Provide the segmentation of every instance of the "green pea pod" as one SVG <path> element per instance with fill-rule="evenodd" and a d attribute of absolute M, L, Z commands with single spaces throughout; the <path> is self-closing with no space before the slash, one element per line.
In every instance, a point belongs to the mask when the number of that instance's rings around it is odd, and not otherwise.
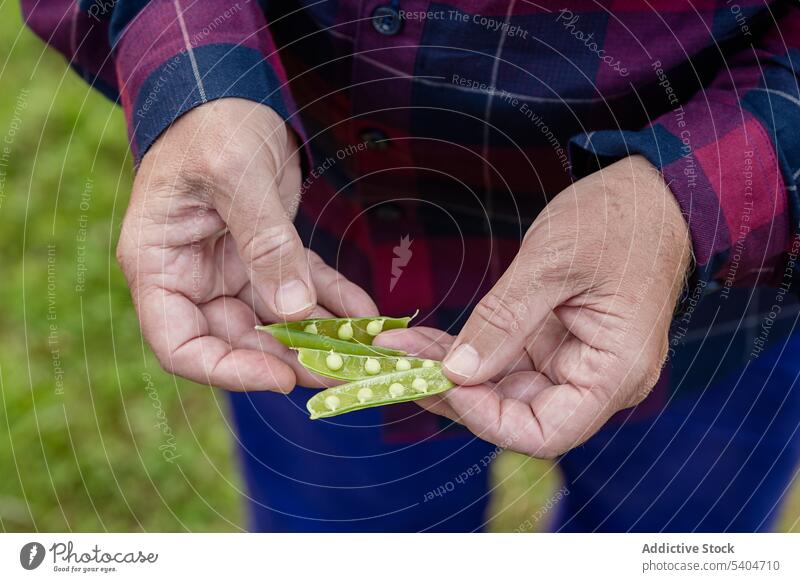
<path fill-rule="evenodd" d="M 330 388 L 317 393 L 306 403 L 312 419 L 326 418 L 362 409 L 416 400 L 447 391 L 454 386 L 443 374 L 440 367 L 430 367 L 381 375 Z"/>
<path fill-rule="evenodd" d="M 299 348 L 298 353 L 298 360 L 304 367 L 317 374 L 341 380 L 352 381 L 374 377 L 378 375 L 417 369 L 441 367 L 439 362 L 419 358 L 386 356 L 378 357 L 366 355 L 342 354 L 335 352 L 305 348 Z"/>
<path fill-rule="evenodd" d="M 333 351 L 338 353 L 370 356 L 401 356 L 406 355 L 404 351 L 337 339 L 315 334 L 292 330 L 278 325 L 276 326 L 266 326 L 256 328 L 270 334 L 286 346 L 293 349 L 309 348 L 328 352 Z"/>
<path fill-rule="evenodd" d="M 308 348 L 329 351 L 333 350 L 345 354 L 399 356 L 406 355 L 403 351 L 371 346 L 373 339 L 382 331 L 407 328 L 409 323 L 417 313 L 409 317 L 397 318 L 384 317 L 311 319 L 294 322 L 288 322 L 256 327 L 256 329 L 269 333 L 286 346 L 292 348 Z"/>

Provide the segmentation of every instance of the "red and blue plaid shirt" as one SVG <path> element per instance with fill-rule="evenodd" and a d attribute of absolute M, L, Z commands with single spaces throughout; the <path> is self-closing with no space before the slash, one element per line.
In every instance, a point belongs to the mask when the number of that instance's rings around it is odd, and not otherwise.
<path fill-rule="evenodd" d="M 137 160 L 177 116 L 209 100 L 234 96 L 262 102 L 279 111 L 305 140 L 309 154 L 298 228 L 310 246 L 372 293 L 384 313 L 408 313 L 420 306 L 440 325 L 459 324 L 510 262 L 528 225 L 550 198 L 575 179 L 627 155 L 642 154 L 662 171 L 689 222 L 697 267 L 696 287 L 689 290 L 689 308 L 694 312 L 697 297 L 716 294 L 715 313 L 693 316 L 690 329 L 681 329 L 680 344 L 751 329 L 737 353 L 737 366 L 753 354 L 776 293 L 770 290 L 759 300 L 754 288 L 789 286 L 795 281 L 800 172 L 800 5 L 796 2 L 752 0 L 567 1 L 563 2 L 378 0 L 340 1 L 96 0 L 23 0 L 25 20 L 42 38 L 62 52 L 89 83 L 121 103 L 128 121 L 131 146 Z M 781 298 L 781 309 L 760 347 L 786 336 L 796 317 L 795 299 Z"/>

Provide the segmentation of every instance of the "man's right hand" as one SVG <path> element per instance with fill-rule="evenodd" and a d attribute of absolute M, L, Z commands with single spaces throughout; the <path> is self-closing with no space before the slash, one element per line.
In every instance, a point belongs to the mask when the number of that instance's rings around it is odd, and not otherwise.
<path fill-rule="evenodd" d="M 377 308 L 365 291 L 322 262 L 316 254 L 304 248 L 292 223 L 299 201 L 301 178 L 298 152 L 290 129 L 272 109 L 247 100 L 228 98 L 201 105 L 179 118 L 156 142 L 144 157 L 135 179 L 129 207 L 122 226 L 117 256 L 128 282 L 144 335 L 164 369 L 195 381 L 235 390 L 271 390 L 289 392 L 295 384 L 318 385 L 318 381 L 297 364 L 295 355 L 266 334 L 256 333 L 253 325 L 316 316 L 377 316 Z"/>

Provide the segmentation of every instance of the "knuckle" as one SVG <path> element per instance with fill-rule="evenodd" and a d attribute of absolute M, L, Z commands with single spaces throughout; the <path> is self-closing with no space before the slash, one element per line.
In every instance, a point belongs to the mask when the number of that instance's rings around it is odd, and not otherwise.
<path fill-rule="evenodd" d="M 243 260 L 248 261 L 261 268 L 275 267 L 288 260 L 300 250 L 300 243 L 292 226 L 288 224 L 279 224 L 260 230 L 243 243 L 241 250 Z"/>
<path fill-rule="evenodd" d="M 230 192 L 235 186 L 234 180 L 241 175 L 242 169 L 241 156 L 234 154 L 235 147 L 228 144 L 222 152 L 216 148 L 201 147 L 202 151 L 192 152 L 187 161 L 182 167 L 178 175 L 179 186 L 191 192 L 198 194 L 206 200 L 217 194 L 225 194 Z"/>
<path fill-rule="evenodd" d="M 162 356 L 157 358 L 159 362 L 160 368 L 167 373 L 171 374 L 175 373 L 176 368 L 173 362 L 172 357 L 168 356 L 166 357 Z"/>
<path fill-rule="evenodd" d="M 325 283 L 322 289 L 322 294 L 327 297 L 335 297 L 341 300 L 345 296 L 349 294 L 350 289 L 345 288 L 349 282 L 345 278 L 339 275 L 335 276 Z"/>
<path fill-rule="evenodd" d="M 638 384 L 630 397 L 629 406 L 634 406 L 639 404 L 649 396 L 662 377 L 663 367 L 663 359 L 659 358 L 651 362 L 644 371 Z"/>
<path fill-rule="evenodd" d="M 654 389 L 661 379 L 663 374 L 663 359 L 657 361 L 657 363 L 644 378 L 643 387 L 646 392 L 645 397 Z"/>
<path fill-rule="evenodd" d="M 630 406 L 634 406 L 639 404 L 645 400 L 651 393 L 658 382 L 661 375 L 660 370 L 647 375 L 639 385 L 637 389 L 632 396 L 631 401 L 627 404 Z"/>
<path fill-rule="evenodd" d="M 236 138 L 212 131 L 211 142 L 205 139 L 189 143 L 178 168 L 174 173 L 175 187 L 195 194 L 207 200 L 216 195 L 231 195 L 252 158 L 252 154 Z"/>
<path fill-rule="evenodd" d="M 315 267 L 319 267 L 320 268 L 328 266 L 320 256 L 313 250 L 307 249 L 306 252 L 307 252 L 309 264 Z"/>
<path fill-rule="evenodd" d="M 280 169 L 279 160 L 286 158 L 282 146 L 286 141 L 286 129 L 281 125 L 267 136 L 251 135 L 253 131 L 246 127 L 232 135 L 226 130 L 211 132 L 210 143 L 205 140 L 192 150 L 185 168 L 186 180 L 196 188 L 201 187 L 209 194 L 224 196 L 232 196 L 240 184 L 241 177 L 246 174 L 251 167 L 258 166 L 259 170 L 266 170 L 267 174 L 277 176 Z"/>
<path fill-rule="evenodd" d="M 494 293 L 489 293 L 475 307 L 474 312 L 483 322 L 483 324 L 505 335 L 509 335 L 521 329 L 520 322 L 526 313 L 527 309 L 523 302 L 507 295 L 499 296 Z"/>
<path fill-rule="evenodd" d="M 218 150 L 198 141 L 175 138 L 169 144 L 161 143 L 151 149 L 145 156 L 135 179 L 135 183 L 152 194 L 170 195 L 174 192 L 193 194 L 199 196 L 208 195 L 213 181 L 215 158 Z"/>
<path fill-rule="evenodd" d="M 174 355 L 167 350 L 158 349 L 154 346 L 152 341 L 148 341 L 159 365 L 164 372 L 171 374 L 175 373 L 176 366 L 174 360 Z"/>
<path fill-rule="evenodd" d="M 161 344 L 156 352 L 156 356 L 160 365 L 165 372 L 186 378 L 192 377 L 198 374 L 202 374 L 202 370 L 206 368 L 205 362 L 198 362 L 196 357 L 192 357 L 192 350 L 187 348 L 188 345 L 195 342 L 196 338 L 184 342 L 184 343 L 178 346 L 173 346 Z"/>

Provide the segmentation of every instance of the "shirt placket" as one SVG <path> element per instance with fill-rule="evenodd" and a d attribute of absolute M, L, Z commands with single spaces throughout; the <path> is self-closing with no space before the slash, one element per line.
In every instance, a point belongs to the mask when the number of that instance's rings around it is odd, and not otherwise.
<path fill-rule="evenodd" d="M 425 1 L 367 0 L 362 3 L 353 47 L 352 98 L 352 115 L 350 121 L 350 138 L 358 147 L 354 157 L 356 176 L 355 192 L 368 223 L 372 243 L 367 251 L 373 268 L 373 293 L 380 307 L 388 313 L 406 313 L 432 302 L 430 286 L 425 283 L 431 276 L 424 250 L 425 243 L 418 216 L 417 183 L 418 178 L 413 156 L 414 139 L 409 132 L 411 125 L 414 68 L 424 22 L 401 18 L 401 11 L 426 10 L 429 3 Z M 410 286 L 403 279 L 418 281 L 417 285 Z M 411 258 L 406 261 L 406 252 L 411 252 Z"/>

